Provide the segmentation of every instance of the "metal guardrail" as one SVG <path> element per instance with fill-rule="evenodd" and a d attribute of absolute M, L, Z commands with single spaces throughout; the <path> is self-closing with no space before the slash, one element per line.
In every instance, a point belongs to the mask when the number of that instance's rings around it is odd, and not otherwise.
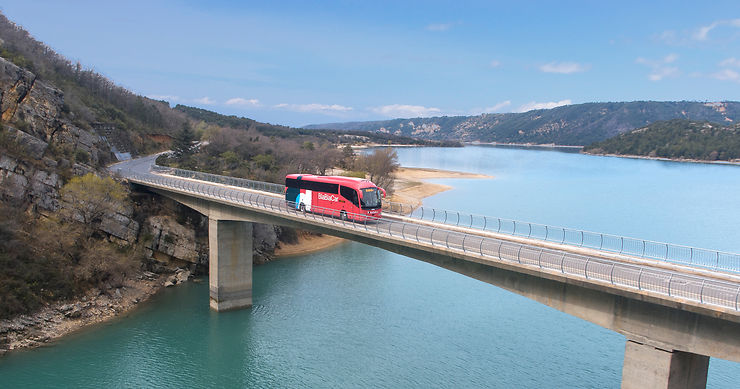
<path fill-rule="evenodd" d="M 161 166 L 157 165 L 152 165 L 151 170 L 155 172 L 168 174 L 181 177 L 223 184 L 226 185 L 242 187 L 250 189 L 280 194 L 284 193 L 285 186 L 283 185 L 232 177 L 181 169 Z"/>
<path fill-rule="evenodd" d="M 338 217 L 337 210 L 313 206 L 312 212 L 302 212 L 296 209 L 295 204 L 278 198 L 206 183 L 151 174 L 121 173 L 132 182 L 170 189 L 240 206 L 256 208 L 269 212 L 300 217 L 345 228 L 369 232 L 399 240 L 504 263 L 517 263 L 522 266 L 547 270 L 573 277 L 600 282 L 624 288 L 629 288 L 716 306 L 738 311 L 740 303 L 740 284 L 722 281 L 640 265 L 630 264 L 594 257 L 522 244 L 478 235 L 442 229 L 425 225 L 384 219 L 377 219 L 357 214 L 346 214 L 347 218 L 357 220 L 351 221 Z"/>
<path fill-rule="evenodd" d="M 408 204 L 385 201 L 383 211 L 421 220 L 492 232 L 593 249 L 638 257 L 694 266 L 720 271 L 740 272 L 740 254 L 731 253 L 626 237 L 607 234 L 494 217 L 462 213 L 461 212 L 420 206 L 414 207 Z"/>
<path fill-rule="evenodd" d="M 614 235 L 567 228 L 488 216 L 463 213 L 456 211 L 384 201 L 383 211 L 416 219 L 504 234 L 593 249 L 638 257 L 706 268 L 713 270 L 740 273 L 740 254 L 730 253 Z M 180 169 L 152 165 L 152 171 L 188 178 L 280 194 L 284 193 L 284 185 L 263 182 Z"/>

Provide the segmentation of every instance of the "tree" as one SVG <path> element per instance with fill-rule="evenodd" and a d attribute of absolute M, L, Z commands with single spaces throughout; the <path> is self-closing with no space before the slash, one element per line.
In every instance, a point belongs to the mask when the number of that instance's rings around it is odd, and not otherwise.
<path fill-rule="evenodd" d="M 83 223 L 83 235 L 87 238 L 91 237 L 100 224 L 105 215 L 123 211 L 127 194 L 124 188 L 110 177 L 102 178 L 91 173 L 84 176 L 73 177 L 60 191 L 62 200 L 65 204 L 60 211 L 64 217 Z"/>
<path fill-rule="evenodd" d="M 191 155 L 193 151 L 192 150 L 193 142 L 195 139 L 195 135 L 189 123 L 185 122 L 180 132 L 179 131 L 173 141 L 172 145 L 172 149 L 174 157 L 180 159 L 187 156 Z"/>
<path fill-rule="evenodd" d="M 357 161 L 357 166 L 362 170 L 367 172 L 371 181 L 380 187 L 384 188 L 388 194 L 392 194 L 393 190 L 393 186 L 395 178 L 393 174 L 400 166 L 398 162 L 398 157 L 396 151 L 391 148 L 384 148 L 380 149 L 375 149 L 372 153 L 360 156 Z"/>

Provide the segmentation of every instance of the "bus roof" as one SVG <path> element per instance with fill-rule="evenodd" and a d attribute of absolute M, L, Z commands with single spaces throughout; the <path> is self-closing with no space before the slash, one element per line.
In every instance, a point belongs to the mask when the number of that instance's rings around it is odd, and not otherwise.
<path fill-rule="evenodd" d="M 355 177 L 335 176 L 323 176 L 308 174 L 290 174 L 286 175 L 286 179 L 297 179 L 328 183 L 338 184 L 357 189 L 369 187 L 378 187 L 369 180 Z"/>

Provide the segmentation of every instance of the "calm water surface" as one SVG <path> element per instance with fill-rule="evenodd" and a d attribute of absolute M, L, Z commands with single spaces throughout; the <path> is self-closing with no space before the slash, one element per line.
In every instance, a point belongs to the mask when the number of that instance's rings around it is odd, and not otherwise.
<path fill-rule="evenodd" d="M 209 311 L 207 283 L 191 284 L 167 290 L 129 316 L 67 338 L 51 347 L 15 353 L 0 359 L 0 387 L 341 387 L 531 387 L 619 387 L 625 338 L 620 335 L 494 287 L 436 267 L 361 244 L 349 242 L 327 252 L 272 262 L 254 269 L 254 309 L 217 314 Z M 401 164 L 483 173 L 495 176 L 493 180 L 437 180 L 456 188 L 425 200 L 431 206 L 727 250 L 740 252 L 740 231 L 736 228 L 740 215 L 740 168 L 736 167 L 594 157 L 554 151 L 483 147 L 459 149 L 398 149 Z M 740 380 L 740 364 L 711 359 L 709 388 L 735 388 Z"/>

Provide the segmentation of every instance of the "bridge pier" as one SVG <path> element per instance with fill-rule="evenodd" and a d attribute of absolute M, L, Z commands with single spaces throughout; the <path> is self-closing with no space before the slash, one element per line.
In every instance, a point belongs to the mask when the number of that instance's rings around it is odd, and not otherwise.
<path fill-rule="evenodd" d="M 627 339 L 623 364 L 622 389 L 643 388 L 668 388 L 672 389 L 695 388 L 705 388 L 707 380 L 709 357 L 707 356 L 673 350 L 668 351 L 657 348 L 647 344 L 643 344 Z"/>
<path fill-rule="evenodd" d="M 209 218 L 209 273 L 210 307 L 216 311 L 222 311 L 252 307 L 252 223 L 244 221 L 221 220 Z"/>

